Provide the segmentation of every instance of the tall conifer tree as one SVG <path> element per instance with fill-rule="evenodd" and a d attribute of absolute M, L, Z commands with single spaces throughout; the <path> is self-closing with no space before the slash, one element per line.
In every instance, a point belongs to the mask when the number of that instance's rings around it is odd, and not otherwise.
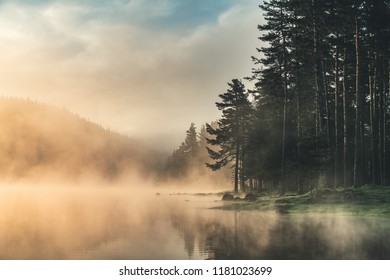
<path fill-rule="evenodd" d="M 232 82 L 228 83 L 229 87 L 225 93 L 219 95 L 222 101 L 216 103 L 217 108 L 222 111 L 222 116 L 218 121 L 218 127 L 214 128 L 207 123 L 207 131 L 212 137 L 208 138 L 207 142 L 214 146 L 218 146 L 216 150 L 208 148 L 209 156 L 215 161 L 212 163 L 205 164 L 213 170 L 217 170 L 233 161 L 234 179 L 234 190 L 237 194 L 238 190 L 239 182 L 243 191 L 244 185 L 244 173 L 242 167 L 245 166 L 245 148 L 247 140 L 247 133 L 248 123 L 250 120 L 252 112 L 252 106 L 248 98 L 248 94 L 243 83 L 237 79 L 233 79 Z"/>

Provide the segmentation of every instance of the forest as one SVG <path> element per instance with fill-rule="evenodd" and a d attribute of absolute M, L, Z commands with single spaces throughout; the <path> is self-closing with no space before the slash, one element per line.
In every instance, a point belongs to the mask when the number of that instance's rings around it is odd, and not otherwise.
<path fill-rule="evenodd" d="M 69 181 L 74 182 L 93 178 L 97 181 L 114 182 L 129 174 L 140 173 L 146 179 L 151 174 L 150 170 L 158 170 L 158 166 L 162 160 L 158 152 L 152 151 L 140 142 L 106 128 L 85 119 L 62 108 L 26 99 L 18 98 L 0 97 L 0 124 L 2 128 L 0 136 L 0 156 L 2 160 L 0 167 L 0 177 L 5 181 L 27 180 L 31 182 L 50 181 Z"/>
<path fill-rule="evenodd" d="M 215 171 L 229 167 L 235 191 L 277 190 L 282 194 L 289 191 L 302 193 L 319 186 L 332 188 L 343 187 L 360 187 L 364 185 L 388 185 L 390 181 L 389 110 L 390 67 L 389 62 L 390 0 L 344 0 L 340 1 L 296 0 L 266 0 L 260 5 L 259 18 L 264 17 L 265 22 L 258 25 L 260 47 L 254 46 L 253 65 L 247 78 L 229 80 L 226 92 L 219 94 L 220 101 L 215 104 L 221 112 L 221 118 L 204 126 L 198 136 L 194 123 L 192 124 L 181 147 L 174 151 L 167 163 L 167 172 L 174 177 L 186 172 L 185 162 L 194 161 L 199 165 L 205 165 Z M 246 89 L 246 83 L 255 86 Z M 207 149 L 208 157 L 203 154 Z"/>

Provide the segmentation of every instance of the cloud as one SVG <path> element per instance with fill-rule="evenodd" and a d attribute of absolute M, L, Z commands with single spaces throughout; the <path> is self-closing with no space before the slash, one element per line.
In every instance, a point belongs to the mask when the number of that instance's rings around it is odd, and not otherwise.
<path fill-rule="evenodd" d="M 204 6 L 193 7 L 198 1 L 150 1 L 132 0 L 128 1 L 100 1 L 101 5 L 91 4 L 95 1 L 47 1 L 38 5 L 10 2 L 0 5 L 0 60 L 3 66 L 0 70 L 0 94 L 27 97 L 65 107 L 83 116 L 120 132 L 157 139 L 161 143 L 165 139 L 175 146 L 191 122 L 196 122 L 199 126 L 220 116 L 214 104 L 218 94 L 226 90 L 226 83 L 233 78 L 240 78 L 249 74 L 252 66 L 250 56 L 255 54 L 257 45 L 257 26 L 261 15 L 255 0 L 239 1 L 225 1 L 231 6 L 225 7 L 218 0 L 214 10 L 209 8 L 207 19 L 192 19 L 188 22 L 176 15 L 181 12 L 185 15 L 191 7 L 199 14 Z"/>
<path fill-rule="evenodd" d="M 126 11 L 128 11 L 130 15 L 139 19 L 143 18 L 145 14 L 148 19 L 153 18 L 162 18 L 166 17 L 171 16 L 174 11 L 176 6 L 178 5 L 177 1 L 163 0 L 155 1 L 135 0 L 131 0 L 124 6 Z"/>

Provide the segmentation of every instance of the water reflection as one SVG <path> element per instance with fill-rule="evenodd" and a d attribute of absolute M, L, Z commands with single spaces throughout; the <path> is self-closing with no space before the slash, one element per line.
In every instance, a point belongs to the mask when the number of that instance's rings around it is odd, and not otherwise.
<path fill-rule="evenodd" d="M 390 259 L 390 220 L 385 218 L 368 218 L 328 215 L 280 215 L 273 212 L 228 211 L 208 210 L 194 210 L 189 206 L 185 211 L 170 213 L 172 224 L 181 234 L 189 257 L 191 258 L 195 247 L 203 258 L 218 259 Z"/>
<path fill-rule="evenodd" d="M 208 208 L 219 204 L 214 196 L 171 196 L 164 194 L 158 197 L 149 192 L 137 192 L 121 189 L 46 189 L 2 188 L 0 192 L 0 259 L 390 259 L 390 219 L 378 218 L 339 217 L 328 215 L 280 215 L 270 212 L 265 213 L 212 210 Z"/>

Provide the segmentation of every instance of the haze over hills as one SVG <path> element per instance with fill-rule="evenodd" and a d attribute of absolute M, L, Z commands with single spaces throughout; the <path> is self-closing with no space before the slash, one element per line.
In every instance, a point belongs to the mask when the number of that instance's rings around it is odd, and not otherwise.
<path fill-rule="evenodd" d="M 92 176 L 97 178 L 111 181 L 135 172 L 143 172 L 151 174 L 158 163 L 158 158 L 154 152 L 126 136 L 116 133 L 77 116 L 64 109 L 59 108 L 32 101 L 19 99 L 1 97 L 0 105 L 0 177 L 4 179 L 19 179 L 38 180 L 46 178 L 57 177 L 73 180 Z"/>

